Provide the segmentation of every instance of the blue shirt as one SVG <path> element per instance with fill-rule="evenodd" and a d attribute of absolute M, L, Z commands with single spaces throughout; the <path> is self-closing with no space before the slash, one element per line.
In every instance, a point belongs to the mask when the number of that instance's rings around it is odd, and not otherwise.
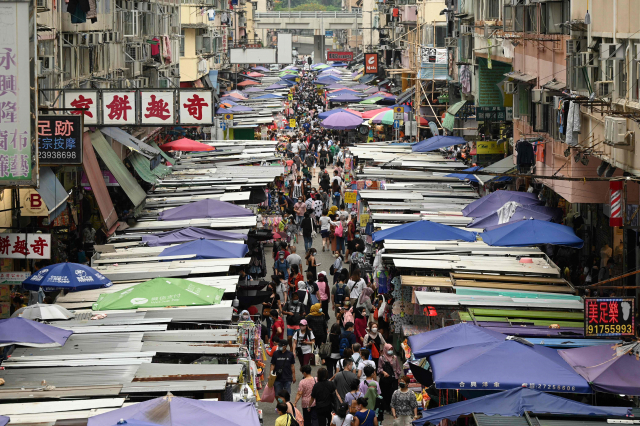
<path fill-rule="evenodd" d="M 353 415 L 359 419 L 359 425 L 362 426 L 373 426 L 374 422 L 375 414 L 373 410 L 368 410 L 364 412 L 358 411 Z"/>

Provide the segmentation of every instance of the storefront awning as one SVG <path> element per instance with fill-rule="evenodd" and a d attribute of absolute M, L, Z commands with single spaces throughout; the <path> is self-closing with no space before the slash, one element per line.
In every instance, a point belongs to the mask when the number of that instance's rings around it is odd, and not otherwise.
<path fill-rule="evenodd" d="M 450 106 L 448 109 L 442 124 L 442 127 L 451 131 L 453 131 L 454 124 L 455 120 L 455 116 L 460 109 L 466 104 L 467 100 L 462 100 Z"/>
<path fill-rule="evenodd" d="M 537 78 L 537 76 L 523 73 L 516 71 L 511 71 L 513 72 L 505 73 L 504 76 L 512 78 L 520 82 L 527 83 L 533 83 Z"/>
<path fill-rule="evenodd" d="M 369 82 L 370 82 L 376 78 L 376 74 L 365 74 L 360 78 L 358 79 L 358 83 L 361 84 L 365 84 Z"/>
<path fill-rule="evenodd" d="M 118 218 L 101 171 L 95 152 L 93 148 L 91 135 L 86 131 L 83 136 L 83 170 L 88 179 L 91 189 L 94 194 L 104 225 L 107 230 L 111 229 L 117 222 Z"/>
<path fill-rule="evenodd" d="M 555 91 L 563 91 L 566 87 L 566 83 L 558 81 L 554 79 L 543 85 L 543 88 Z"/>
<path fill-rule="evenodd" d="M 413 96 L 415 93 L 415 88 L 411 88 L 406 90 L 398 96 L 397 100 L 397 104 L 401 104 L 406 102 L 410 100 Z"/>
<path fill-rule="evenodd" d="M 118 142 L 126 146 L 133 151 L 137 152 L 150 159 L 160 154 L 160 150 L 153 147 L 145 143 L 121 129 L 116 127 L 105 127 L 101 129 L 102 133 L 114 139 Z"/>
<path fill-rule="evenodd" d="M 37 190 L 48 209 L 49 219 L 50 222 L 62 213 L 66 207 L 66 201 L 69 196 L 62 184 L 57 179 L 54 172 L 48 167 L 40 167 L 40 185 Z"/>
<path fill-rule="evenodd" d="M 209 73 L 209 79 L 213 88 L 217 90 L 218 90 L 218 70 L 210 70 Z"/>
<path fill-rule="evenodd" d="M 503 159 L 498 161 L 483 169 L 484 172 L 495 173 L 500 173 L 509 174 L 515 172 L 516 168 L 514 161 L 513 155 L 509 155 Z M 483 176 L 484 183 L 499 181 L 509 180 L 511 178 L 504 176 Z"/>
<path fill-rule="evenodd" d="M 100 130 L 91 134 L 91 142 L 96 151 L 107 167 L 113 173 L 121 187 L 135 207 L 141 206 L 146 197 L 146 193 L 127 169 L 106 140 Z"/>
<path fill-rule="evenodd" d="M 132 153 L 127 159 L 129 160 L 136 171 L 141 178 L 150 184 L 154 184 L 158 182 L 158 178 L 162 178 L 171 173 L 171 169 L 168 167 L 161 164 L 158 165 L 152 169 L 150 160 L 143 156 L 137 153 Z"/>

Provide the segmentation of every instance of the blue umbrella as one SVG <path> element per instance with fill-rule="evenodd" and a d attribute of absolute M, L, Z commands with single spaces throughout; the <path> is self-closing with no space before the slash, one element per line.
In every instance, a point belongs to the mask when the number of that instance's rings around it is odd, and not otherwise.
<path fill-rule="evenodd" d="M 457 228 L 426 220 L 421 220 L 408 223 L 373 233 L 373 241 L 375 242 L 387 239 L 402 240 L 435 241 L 466 241 L 471 242 L 476 241 L 476 237 L 475 233 L 463 230 Z"/>
<path fill-rule="evenodd" d="M 45 348 L 64 346 L 68 338 L 74 332 L 35 321 L 19 317 L 0 320 L 0 347 L 5 346 L 14 345 Z"/>
<path fill-rule="evenodd" d="M 275 99 L 283 99 L 283 96 L 274 94 L 273 93 L 269 93 L 269 94 L 262 95 L 257 97 L 251 98 L 252 100 L 256 100 Z"/>
<path fill-rule="evenodd" d="M 428 152 L 455 145 L 464 144 L 468 142 L 461 137 L 451 136 L 435 136 L 428 139 L 419 142 L 412 147 L 412 152 Z"/>
<path fill-rule="evenodd" d="M 416 359 L 427 357 L 457 347 L 467 345 L 473 345 L 490 342 L 496 342 L 505 340 L 506 336 L 504 334 L 490 330 L 490 329 L 477 326 L 471 323 L 460 323 L 454 325 L 422 333 L 408 337 L 409 346 Z"/>
<path fill-rule="evenodd" d="M 80 264 L 67 262 L 44 267 L 32 275 L 22 283 L 24 289 L 33 291 L 37 291 L 41 288 L 45 291 L 53 291 L 62 289 L 68 291 L 78 291 L 102 288 L 111 286 L 112 282 L 94 269 L 88 266 Z"/>
<path fill-rule="evenodd" d="M 546 221 L 551 221 L 557 218 L 557 212 L 555 209 L 543 206 L 531 205 L 527 205 L 525 206 L 517 207 L 511 217 L 507 222 L 500 224 L 500 219 L 497 211 L 482 217 L 477 217 L 466 227 L 473 228 L 479 228 L 487 230 L 488 227 L 494 227 L 497 225 L 505 225 L 505 224 L 528 219 L 534 219 Z"/>
<path fill-rule="evenodd" d="M 265 90 L 274 90 L 283 89 L 288 87 L 287 85 L 274 83 L 264 89 Z"/>
<path fill-rule="evenodd" d="M 286 80 L 294 80 L 300 77 L 298 76 L 300 75 L 292 74 L 287 74 L 285 75 L 280 77 L 281 79 Z"/>
<path fill-rule="evenodd" d="M 549 414 L 579 416 L 604 416 L 627 417 L 630 413 L 630 407 L 593 406 L 532 389 L 522 387 L 478 397 L 422 411 L 423 417 L 413 422 L 413 426 L 422 426 L 428 424 L 438 425 L 443 419 L 448 419 L 454 423 L 461 416 L 468 415 L 474 413 L 479 413 L 489 416 L 514 417 L 521 417 L 527 412 L 537 414 Z M 500 419 L 500 423 L 506 420 L 505 424 L 510 423 L 507 419 Z M 591 423 L 585 419 L 585 424 Z M 517 425 L 522 423 L 510 422 Z"/>
<path fill-rule="evenodd" d="M 475 175 L 471 173 L 451 173 L 453 174 L 448 174 L 444 176 L 447 177 L 452 177 L 457 178 L 461 180 L 468 180 L 472 182 L 479 182 L 479 181 Z M 476 166 L 477 167 L 473 167 L 462 170 L 462 172 L 474 172 L 480 170 L 482 170 L 482 167 Z"/>
<path fill-rule="evenodd" d="M 527 192 L 509 191 L 504 191 L 500 190 L 476 200 L 466 206 L 462 211 L 463 215 L 467 217 L 483 217 L 492 213 L 503 207 L 505 203 L 513 201 L 523 205 L 530 205 L 541 204 L 536 195 Z"/>
<path fill-rule="evenodd" d="M 572 228 L 567 226 L 550 222 L 533 219 L 519 221 L 479 234 L 483 241 L 491 246 L 519 247 L 540 245 L 545 244 L 559 245 L 577 248 L 582 248 L 584 242 L 580 238 L 576 236 Z"/>
<path fill-rule="evenodd" d="M 237 258 L 244 257 L 248 251 L 247 244 L 225 242 L 223 241 L 210 240 L 202 238 L 202 239 L 191 241 L 164 249 L 158 256 L 170 256 L 196 255 L 195 259 Z"/>
<path fill-rule="evenodd" d="M 561 357 L 555 349 L 512 340 L 476 344 L 472 347 L 460 346 L 428 357 L 433 373 L 433 378 L 437 389 L 444 389 L 487 390 L 495 391 L 521 388 L 526 383 L 528 387 L 531 384 L 540 385 L 542 390 L 553 392 L 580 393 L 591 393 L 592 391 L 587 381 L 572 369 Z"/>
<path fill-rule="evenodd" d="M 315 81 L 324 82 L 328 82 L 330 83 L 335 82 L 343 80 L 342 79 L 334 75 L 327 75 L 320 77 Z"/>

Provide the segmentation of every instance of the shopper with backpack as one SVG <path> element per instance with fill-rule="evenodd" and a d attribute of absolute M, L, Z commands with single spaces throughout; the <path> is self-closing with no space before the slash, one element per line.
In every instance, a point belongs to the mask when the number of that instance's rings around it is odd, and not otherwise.
<path fill-rule="evenodd" d="M 331 291 L 332 308 L 337 314 L 344 305 L 345 297 L 349 296 L 349 291 L 343 279 L 342 274 L 337 273 L 338 281 L 334 286 Z"/>
<path fill-rule="evenodd" d="M 349 322 L 345 324 L 345 330 L 340 337 L 339 350 L 341 357 L 344 356 L 344 350 L 348 348 L 352 348 L 353 345 L 357 343 L 356 337 L 353 331 L 354 330 L 354 326 L 353 322 Z"/>
<path fill-rule="evenodd" d="M 340 356 L 339 346 L 341 333 L 341 329 L 340 324 L 334 323 L 331 328 L 329 335 L 329 341 L 331 345 L 331 352 L 329 357 L 325 359 L 325 364 L 328 370 L 331 377 L 334 375 L 336 364 L 341 357 Z"/>
<path fill-rule="evenodd" d="M 276 407 L 276 411 L 278 412 L 279 416 L 275 422 L 275 426 L 296 426 L 297 424 L 296 420 L 288 413 L 288 409 L 287 405 L 278 403 Z"/>
<path fill-rule="evenodd" d="M 343 365 L 344 369 L 336 374 L 333 378 L 333 382 L 335 383 L 337 390 L 336 394 L 338 395 L 340 402 L 345 402 L 345 398 L 347 393 L 349 393 L 351 389 L 351 385 L 354 381 L 358 381 L 356 374 L 352 371 L 353 369 L 353 360 L 349 358 L 343 360 Z"/>
<path fill-rule="evenodd" d="M 348 408 L 347 404 L 341 404 L 336 411 L 336 413 L 333 417 L 331 424 L 331 426 L 353 426 L 353 415 L 348 412 Z"/>
<path fill-rule="evenodd" d="M 296 421 L 290 426 L 295 426 L 296 424 L 299 426 L 304 426 L 304 418 L 301 412 L 296 408 L 295 404 L 290 402 L 290 393 L 285 390 L 281 390 L 277 396 L 277 404 L 283 404 L 287 406 L 287 413 Z"/>
<path fill-rule="evenodd" d="M 336 386 L 334 382 L 329 380 L 328 371 L 324 368 L 319 368 L 317 375 L 317 381 L 312 390 L 309 405 L 316 405 L 316 413 L 318 421 L 318 426 L 329 426 L 332 418 L 332 403 L 335 399 Z M 345 426 L 349 426 L 346 423 Z"/>
<path fill-rule="evenodd" d="M 315 342 L 315 337 L 313 331 L 310 330 L 307 324 L 307 320 L 302 319 L 299 323 L 299 329 L 294 334 L 292 338 L 293 352 L 297 356 L 301 366 L 309 365 L 313 356 L 313 345 Z"/>
<path fill-rule="evenodd" d="M 339 282 L 340 276 L 340 272 L 342 268 L 344 259 L 338 248 L 334 253 L 335 260 L 333 264 L 331 265 L 329 273 L 333 276 L 333 282 L 334 286 Z"/>
<path fill-rule="evenodd" d="M 354 426 L 378 426 L 378 418 L 377 418 L 374 410 L 368 408 L 368 400 L 365 396 L 357 400 L 357 410 L 355 414 L 354 413 L 355 421 Z"/>
<path fill-rule="evenodd" d="M 380 377 L 380 381 L 385 411 L 390 411 L 391 405 L 391 400 L 393 393 L 398 387 L 398 380 L 402 374 L 402 368 L 399 359 L 394 353 L 393 346 L 387 343 L 385 346 L 378 363 L 378 376 Z"/>

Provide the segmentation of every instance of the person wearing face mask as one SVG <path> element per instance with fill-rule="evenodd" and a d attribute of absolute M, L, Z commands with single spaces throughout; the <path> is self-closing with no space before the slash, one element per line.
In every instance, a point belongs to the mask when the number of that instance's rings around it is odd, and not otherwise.
<path fill-rule="evenodd" d="M 300 226 L 307 208 L 306 204 L 304 203 L 302 194 L 301 194 L 297 196 L 297 201 L 294 205 L 294 211 L 296 215 L 296 223 L 299 227 Z"/>
<path fill-rule="evenodd" d="M 327 327 L 324 314 L 320 303 L 315 303 L 311 308 L 310 312 L 305 319 L 307 320 L 308 326 L 314 334 L 315 338 L 315 342 L 318 346 L 326 342 L 327 336 Z"/>
<path fill-rule="evenodd" d="M 291 351 L 295 353 L 295 345 L 293 342 L 293 337 L 300 327 L 300 322 L 305 313 L 304 306 L 299 302 L 299 298 L 297 292 L 294 292 L 290 301 L 286 303 L 283 309 L 283 314 L 286 315 L 287 331 L 287 338 Z"/>
<path fill-rule="evenodd" d="M 297 355 L 301 365 L 309 365 L 314 354 L 312 349 L 315 342 L 315 337 L 313 331 L 308 326 L 307 320 L 302 319 L 299 328 L 293 336 L 293 352 Z"/>
<path fill-rule="evenodd" d="M 384 337 L 378 331 L 378 325 L 374 322 L 369 322 L 368 327 L 367 333 L 364 337 L 363 342 L 363 346 L 369 349 L 371 353 L 372 359 L 377 367 L 378 362 L 382 349 L 386 344 Z"/>
<path fill-rule="evenodd" d="M 290 266 L 286 259 L 285 253 L 282 249 L 278 254 L 277 258 L 274 264 L 274 272 L 281 272 L 284 276 L 285 280 L 288 280 L 289 276 L 289 272 Z"/>
<path fill-rule="evenodd" d="M 378 364 L 378 377 L 380 377 L 380 382 L 384 406 L 385 411 L 389 411 L 391 400 L 393 390 L 398 388 L 398 379 L 401 375 L 402 371 L 400 363 L 397 357 L 394 353 L 392 345 L 387 343 L 384 347 L 383 352 L 380 357 Z"/>
<path fill-rule="evenodd" d="M 287 392 L 291 393 L 291 384 L 296 382 L 295 369 L 295 358 L 292 352 L 287 350 L 287 340 L 281 339 L 278 345 L 278 349 L 272 357 L 271 361 L 270 372 L 276 375 L 276 379 L 274 385 L 274 390 L 277 396 L 282 390 L 287 390 Z"/>
<path fill-rule="evenodd" d="M 399 387 L 393 394 L 391 400 L 391 411 L 394 418 L 393 426 L 411 426 L 413 420 L 419 419 L 417 408 L 418 406 L 417 399 L 415 393 L 408 388 L 409 381 L 410 379 L 406 376 L 401 376 L 398 381 Z"/>

